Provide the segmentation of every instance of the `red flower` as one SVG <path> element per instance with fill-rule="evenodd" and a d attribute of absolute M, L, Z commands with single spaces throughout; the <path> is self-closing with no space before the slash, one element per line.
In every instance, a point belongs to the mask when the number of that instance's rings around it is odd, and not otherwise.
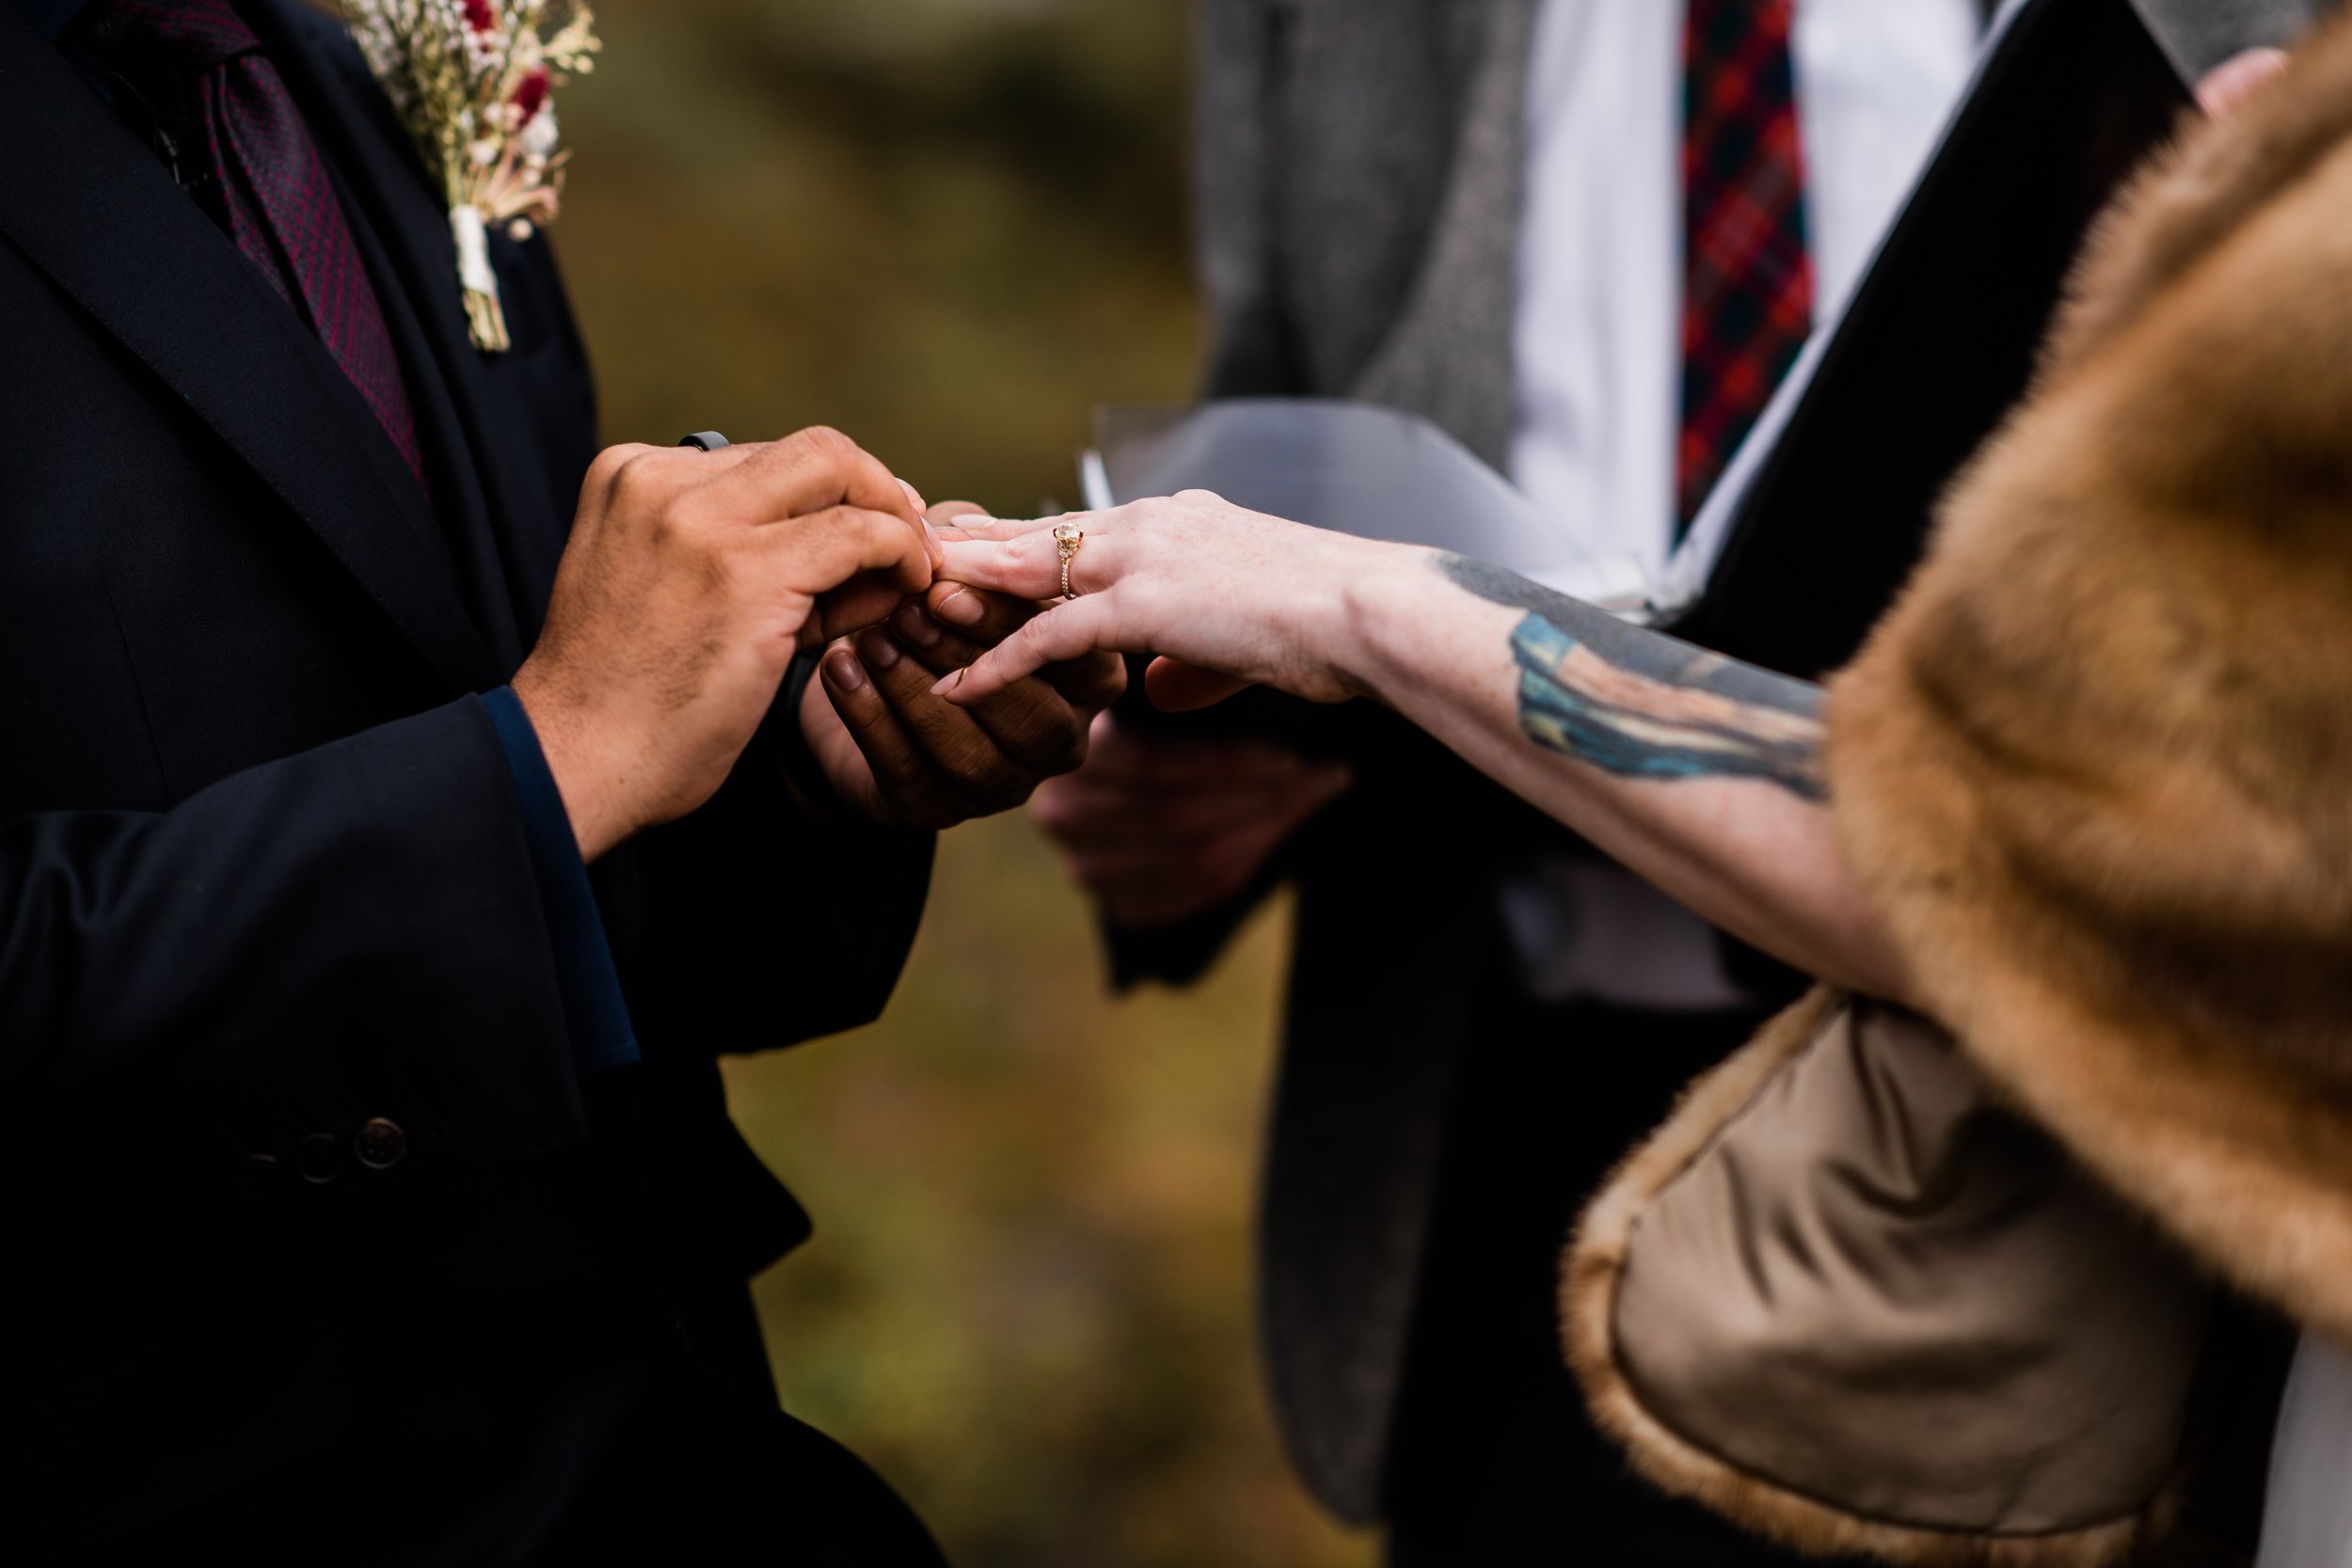
<path fill-rule="evenodd" d="M 545 68 L 534 68 L 518 84 L 511 102 L 520 115 L 516 124 L 518 129 L 532 120 L 543 106 L 548 95 L 549 86 L 548 73 Z"/>
<path fill-rule="evenodd" d="M 462 0 L 462 8 L 469 26 L 477 33 L 492 31 L 497 25 L 497 18 L 489 0 Z"/>

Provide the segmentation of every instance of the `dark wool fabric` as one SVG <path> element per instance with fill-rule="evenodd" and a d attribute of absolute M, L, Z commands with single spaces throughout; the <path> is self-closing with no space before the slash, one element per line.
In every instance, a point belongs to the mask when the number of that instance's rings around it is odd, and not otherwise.
<path fill-rule="evenodd" d="M 379 302 L 322 159 L 279 73 L 255 34 L 227 0 L 98 0 L 82 18 L 78 36 L 103 67 L 127 66 L 133 78 L 161 71 L 182 77 L 192 95 L 197 146 L 186 150 L 199 195 L 242 252 L 316 334 L 359 391 L 421 483 L 424 461 L 406 388 Z"/>

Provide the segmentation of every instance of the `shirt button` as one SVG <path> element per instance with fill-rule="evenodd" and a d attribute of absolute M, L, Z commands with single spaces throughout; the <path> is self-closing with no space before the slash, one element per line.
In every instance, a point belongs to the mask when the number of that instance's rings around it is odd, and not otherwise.
<path fill-rule="evenodd" d="M 400 1163 L 407 1152 L 408 1143 L 405 1132 L 396 1123 L 385 1117 L 374 1117 L 364 1123 L 353 1139 L 353 1150 L 359 1164 L 370 1170 L 389 1170 Z"/>
<path fill-rule="evenodd" d="M 270 1196 L 281 1190 L 288 1176 L 284 1164 L 274 1155 L 257 1152 L 246 1155 L 239 1162 L 235 1178 L 238 1188 L 246 1196 L 258 1199 Z"/>
<path fill-rule="evenodd" d="M 319 1133 L 305 1137 L 297 1146 L 294 1156 L 295 1166 L 303 1180 L 313 1184 L 325 1184 L 332 1181 L 343 1171 L 344 1152 L 342 1140 L 330 1134 Z"/>

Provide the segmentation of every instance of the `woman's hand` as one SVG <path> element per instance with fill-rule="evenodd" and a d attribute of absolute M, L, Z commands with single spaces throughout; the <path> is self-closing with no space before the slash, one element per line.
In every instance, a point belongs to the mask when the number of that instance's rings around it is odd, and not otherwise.
<path fill-rule="evenodd" d="M 1063 584 L 1057 525 L 1073 526 L 1085 535 L 1071 563 L 1071 586 L 1079 597 L 1045 610 L 961 673 L 943 679 L 935 689 L 961 706 L 974 706 L 1038 670 L 1104 649 L 1163 655 L 1146 677 L 1154 704 L 1171 711 L 1207 705 L 1249 684 L 1265 684 L 1316 702 L 1338 702 L 1362 693 L 1354 598 L 1370 581 L 1405 573 L 1424 551 L 1354 538 L 1246 511 L 1197 490 L 1108 511 L 1030 521 L 961 520 L 969 538 L 946 542 L 942 578 L 1031 599 L 1058 598 Z"/>
<path fill-rule="evenodd" d="M 1114 653 L 1049 667 L 970 708 L 946 703 L 930 688 L 1000 642 L 1038 611 L 1034 603 L 941 580 L 919 601 L 893 594 L 883 602 L 829 604 L 829 627 L 842 630 L 803 703 L 802 721 L 807 742 L 835 797 L 864 816 L 895 825 L 942 828 L 1019 805 L 1043 780 L 1078 767 L 1087 755 L 1089 723 L 1125 689 L 1125 665 Z M 962 539 L 959 524 L 982 509 L 961 501 L 930 508 L 925 519 L 938 541 Z"/>
<path fill-rule="evenodd" d="M 1377 699 L 1707 919 L 1804 969 L 1873 994 L 1900 998 L 1906 977 L 1838 847 L 1822 785 L 1818 688 L 1728 660 L 1480 562 L 1412 546 L 1368 542 L 1258 515 L 1199 493 L 1067 519 L 967 526 L 985 540 L 946 541 L 941 577 L 1038 599 L 1060 590 L 1057 522 L 1086 531 L 1072 574 L 1078 599 L 1048 610 L 938 690 L 974 704 L 1044 663 L 1104 648 L 1161 654 L 1149 680 L 1160 706 L 1194 705 L 1253 681 L 1319 701 L 1363 695 Z"/>

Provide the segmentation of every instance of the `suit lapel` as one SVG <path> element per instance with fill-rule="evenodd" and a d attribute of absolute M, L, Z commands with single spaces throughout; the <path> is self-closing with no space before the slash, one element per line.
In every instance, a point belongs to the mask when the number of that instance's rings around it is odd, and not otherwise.
<path fill-rule="evenodd" d="M 277 493 L 453 690 L 483 689 L 505 673 L 467 614 L 430 511 L 381 427 L 321 343 L 53 47 L 8 5 L 0 5 L 0 234 L 162 381 Z M 103 432 L 94 432 L 92 461 L 103 460 Z"/>
<path fill-rule="evenodd" d="M 1526 146 L 1524 119 L 1536 0 L 1487 0 L 1462 12 L 1459 25 L 1474 29 L 1475 63 L 1468 75 L 1454 164 L 1415 284 L 1403 312 L 1348 393 L 1354 398 L 1422 413 L 1499 467 L 1507 457 L 1515 413 L 1512 342 L 1518 295 L 1518 243 L 1524 203 Z"/>
<path fill-rule="evenodd" d="M 436 504 L 476 623 L 511 667 L 535 626 L 563 541 L 562 531 L 498 526 L 541 516 L 546 507 L 518 470 L 535 450 L 531 431 L 516 427 L 514 406 L 489 385 L 489 368 L 469 339 L 446 210 L 414 149 L 341 21 L 312 12 L 297 0 L 249 0 L 245 14 L 264 40 L 339 181 L 348 218 L 376 277 L 389 326 L 399 346 L 433 467 Z"/>

